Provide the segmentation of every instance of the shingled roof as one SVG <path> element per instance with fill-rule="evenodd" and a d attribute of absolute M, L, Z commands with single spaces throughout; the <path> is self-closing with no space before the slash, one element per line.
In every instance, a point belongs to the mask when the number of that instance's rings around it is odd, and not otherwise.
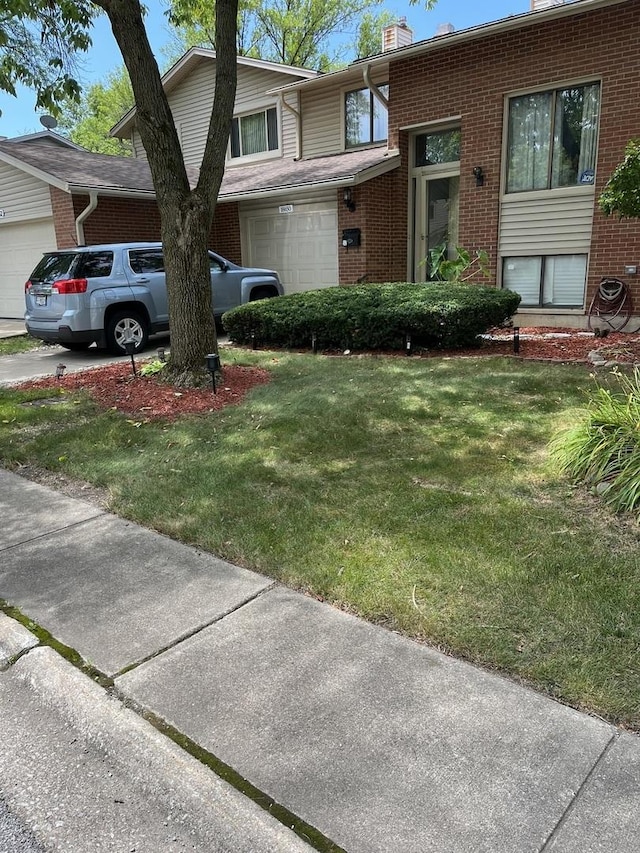
<path fill-rule="evenodd" d="M 146 160 L 98 154 L 65 146 L 48 137 L 29 139 L 0 141 L 0 160 L 21 169 L 46 182 L 72 193 L 95 191 L 100 195 L 139 196 L 155 196 L 150 170 Z M 374 148 L 306 160 L 276 159 L 245 166 L 232 166 L 226 170 L 219 195 L 220 202 L 279 194 L 296 190 L 357 184 L 395 168 L 400 162 L 398 153 L 388 153 L 386 148 Z M 197 182 L 198 170 L 187 168 L 192 186 Z"/>

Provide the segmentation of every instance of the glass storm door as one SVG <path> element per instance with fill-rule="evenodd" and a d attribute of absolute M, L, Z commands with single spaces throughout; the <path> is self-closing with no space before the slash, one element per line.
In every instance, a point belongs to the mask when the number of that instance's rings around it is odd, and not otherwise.
<path fill-rule="evenodd" d="M 459 191 L 459 174 L 442 176 L 423 175 L 417 179 L 415 186 L 415 261 L 414 280 L 419 281 L 427 281 L 430 277 L 430 252 L 442 246 L 446 246 L 446 254 L 449 259 L 455 256 L 455 249 L 458 243 Z"/>

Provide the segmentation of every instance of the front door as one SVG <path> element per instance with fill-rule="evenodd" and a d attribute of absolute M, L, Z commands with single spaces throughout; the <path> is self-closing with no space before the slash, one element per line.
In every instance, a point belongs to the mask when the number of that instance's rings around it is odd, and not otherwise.
<path fill-rule="evenodd" d="M 458 242 L 459 186 L 460 181 L 459 174 L 434 174 L 425 171 L 414 180 L 415 227 L 414 248 L 414 281 L 428 281 L 431 277 L 430 257 L 433 251 L 446 246 L 446 257 L 453 259 Z"/>

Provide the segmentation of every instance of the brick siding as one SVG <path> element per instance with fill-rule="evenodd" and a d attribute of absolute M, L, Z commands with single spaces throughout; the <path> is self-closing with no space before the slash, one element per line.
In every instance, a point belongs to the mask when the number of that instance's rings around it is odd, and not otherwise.
<path fill-rule="evenodd" d="M 473 250 L 483 248 L 489 252 L 494 275 L 497 258 L 498 226 L 504 103 L 506 94 L 594 79 L 601 79 L 601 114 L 595 194 L 597 198 L 616 164 L 621 160 L 627 140 L 640 135 L 637 114 L 640 64 L 637 47 L 640 30 L 640 2 L 605 8 L 442 50 L 428 56 L 416 56 L 390 64 L 389 146 L 401 148 L 403 167 L 394 173 L 397 189 L 390 197 L 396 208 L 388 214 L 397 220 L 406 247 L 411 239 L 406 198 L 408 183 L 407 133 L 398 130 L 402 127 L 462 116 L 459 244 Z M 630 283 L 635 304 L 640 314 L 640 277 L 624 279 L 624 263 L 640 264 L 640 224 L 605 218 L 595 206 L 586 306 L 602 276 L 619 276 Z M 471 169 L 480 164 L 485 174 L 484 187 L 477 187 Z"/>
<path fill-rule="evenodd" d="M 100 196 L 95 210 L 83 222 L 86 245 L 106 243 L 160 240 L 160 216 L 155 200 Z M 237 203 L 225 203 L 217 206 L 209 239 L 209 247 L 233 262 L 241 263 L 239 215 Z M 71 195 L 54 187 L 50 189 L 57 245 L 58 249 L 77 245 L 75 220 L 89 203 L 88 195 Z"/>

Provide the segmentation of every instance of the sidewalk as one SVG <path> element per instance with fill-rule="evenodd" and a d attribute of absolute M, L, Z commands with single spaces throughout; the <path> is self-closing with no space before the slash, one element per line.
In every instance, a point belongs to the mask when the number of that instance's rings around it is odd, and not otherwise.
<path fill-rule="evenodd" d="M 18 336 L 27 334 L 24 322 L 21 320 L 0 319 L 0 339 L 5 338 Z"/>
<path fill-rule="evenodd" d="M 9 473 L 0 470 L 0 597 L 83 657 L 93 667 L 113 680 L 116 700 L 153 713 L 214 762 L 222 762 L 265 797 L 308 825 L 315 849 L 368 853 L 535 853 L 636 852 L 640 835 L 640 739 L 524 688 L 273 583 L 270 579 L 234 566 Z M 105 692 L 49 649 L 34 648 L 25 629 L 9 631 L 0 629 L 0 660 L 24 653 L 0 678 L 17 679 L 78 726 L 90 727 L 90 720 L 78 721 L 68 684 L 86 683 L 101 695 Z M 267 817 L 261 843 L 248 843 L 251 851 L 286 849 L 272 845 L 275 818 Z M 299 850 L 301 842 L 289 831 L 286 843 Z M 51 667 L 66 672 L 65 677 L 48 678 Z M 150 726 L 128 709 L 138 727 Z"/>

